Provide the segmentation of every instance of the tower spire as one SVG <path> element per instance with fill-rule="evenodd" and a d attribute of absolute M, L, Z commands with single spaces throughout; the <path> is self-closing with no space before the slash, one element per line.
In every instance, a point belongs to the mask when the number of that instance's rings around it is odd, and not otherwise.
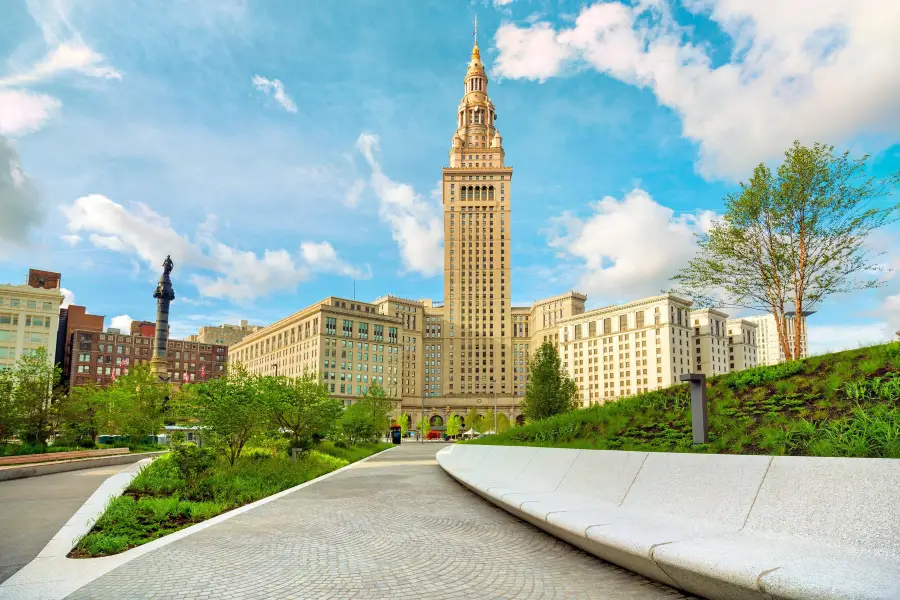
<path fill-rule="evenodd" d="M 476 59 L 480 61 L 480 52 L 478 47 L 477 38 L 477 12 L 474 18 L 474 24 L 473 33 L 474 43 L 472 53 L 472 60 Z"/>

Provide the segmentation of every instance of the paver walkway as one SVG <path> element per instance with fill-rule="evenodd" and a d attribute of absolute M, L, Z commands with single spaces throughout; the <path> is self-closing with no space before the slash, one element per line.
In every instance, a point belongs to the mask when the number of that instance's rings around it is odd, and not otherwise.
<path fill-rule="evenodd" d="M 134 559 L 70 595 L 70 599 L 112 600 L 153 598 L 228 599 L 363 599 L 588 598 L 625 600 L 687 597 L 678 592 L 601 561 L 550 536 L 493 506 L 448 477 L 433 460 L 440 444 L 405 444 L 320 482 Z"/>
<path fill-rule="evenodd" d="M 0 482 L 0 582 L 5 581 L 35 557 L 90 496 L 107 478 L 128 466 L 116 465 L 33 477 Z"/>

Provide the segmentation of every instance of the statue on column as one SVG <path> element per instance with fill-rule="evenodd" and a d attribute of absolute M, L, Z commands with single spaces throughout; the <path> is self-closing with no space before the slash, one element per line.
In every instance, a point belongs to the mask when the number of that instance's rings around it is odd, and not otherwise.
<path fill-rule="evenodd" d="M 168 380 L 167 346 L 168 340 L 168 320 L 170 303 L 176 296 L 171 282 L 170 275 L 175 265 L 168 255 L 162 265 L 163 271 L 153 297 L 157 299 L 157 314 L 153 352 L 151 367 L 154 373 L 164 382 Z"/>

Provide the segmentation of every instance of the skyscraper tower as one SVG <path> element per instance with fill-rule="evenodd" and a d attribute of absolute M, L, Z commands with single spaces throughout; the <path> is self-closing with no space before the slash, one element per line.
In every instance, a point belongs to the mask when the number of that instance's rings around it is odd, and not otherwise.
<path fill-rule="evenodd" d="M 458 109 L 456 130 L 452 138 L 448 167 L 443 169 L 444 253 L 444 298 L 447 329 L 444 334 L 447 353 L 445 367 L 446 394 L 470 405 L 490 406 L 494 399 L 508 399 L 512 394 L 511 308 L 510 295 L 510 207 L 512 168 L 505 166 L 502 139 L 496 127 L 497 113 L 488 95 L 488 81 L 476 38 L 464 82 L 464 95 Z"/>

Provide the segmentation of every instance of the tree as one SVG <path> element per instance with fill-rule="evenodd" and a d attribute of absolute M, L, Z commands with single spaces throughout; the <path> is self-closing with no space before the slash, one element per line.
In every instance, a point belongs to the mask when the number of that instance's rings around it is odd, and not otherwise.
<path fill-rule="evenodd" d="M 241 365 L 231 365 L 223 376 L 206 382 L 185 386 L 188 393 L 179 400 L 189 402 L 188 412 L 199 421 L 204 436 L 209 436 L 209 441 L 226 450 L 229 462 L 232 466 L 240 456 L 245 445 L 262 428 L 266 416 L 262 390 L 259 383 L 259 377 L 251 374 Z"/>
<path fill-rule="evenodd" d="M 497 433 L 502 433 L 506 431 L 510 428 L 510 423 L 509 419 L 505 413 L 499 413 L 497 420 Z"/>
<path fill-rule="evenodd" d="M 22 412 L 15 396 L 15 386 L 14 371 L 11 369 L 4 369 L 0 371 L 0 443 L 4 443 L 14 436 L 21 426 L 22 420 Z"/>
<path fill-rule="evenodd" d="M 482 426 L 484 432 L 489 431 L 494 431 L 496 434 L 495 427 L 495 414 L 493 409 L 488 409 L 484 416 L 483 416 L 481 420 Z"/>
<path fill-rule="evenodd" d="M 523 412 L 528 420 L 539 420 L 574 409 L 577 390 L 575 383 L 562 370 L 560 358 L 553 344 L 549 342 L 544 342 L 533 355 L 529 368 L 529 380 L 526 387 L 525 397 L 522 403 Z"/>
<path fill-rule="evenodd" d="M 112 419 L 113 413 L 109 394 L 95 382 L 91 381 L 84 385 L 71 387 L 59 410 L 62 429 L 75 440 L 89 438 L 94 446 L 96 445 L 99 434 L 109 425 Z"/>
<path fill-rule="evenodd" d="M 866 242 L 871 232 L 895 220 L 900 203 L 873 207 L 872 202 L 889 194 L 900 182 L 900 172 L 878 180 L 866 175 L 868 155 L 852 161 L 847 153 L 836 155 L 832 146 L 815 144 L 811 149 L 796 142 L 785 154 L 785 160 L 774 173 L 763 164 L 757 166 L 749 182 L 741 185 L 741 190 L 726 197 L 726 212 L 722 219 L 713 223 L 708 233 L 700 236 L 698 255 L 672 279 L 676 282 L 675 293 L 691 297 L 697 306 L 748 309 L 774 314 L 781 351 L 787 360 L 800 358 L 803 319 L 799 317 L 833 294 L 883 286 L 876 274 L 886 269 L 869 255 Z M 792 311 L 797 315 L 793 348 L 789 344 L 787 315 Z"/>
<path fill-rule="evenodd" d="M 429 420 L 427 416 L 423 414 L 419 420 L 417 425 L 417 429 L 419 433 L 421 439 L 425 438 L 430 430 L 430 424 Z"/>
<path fill-rule="evenodd" d="M 447 419 L 446 428 L 446 432 L 447 436 L 451 437 L 455 437 L 461 433 L 461 419 L 458 415 L 454 414 Z"/>
<path fill-rule="evenodd" d="M 480 423 L 480 418 L 478 414 L 476 409 L 474 408 L 470 408 L 466 415 L 465 422 L 465 430 L 474 429 L 475 431 L 479 431 Z"/>
<path fill-rule="evenodd" d="M 377 435 L 379 430 L 376 426 L 368 407 L 359 401 L 346 408 L 340 420 L 340 427 L 350 445 L 357 443 L 361 440 L 369 440 Z"/>
<path fill-rule="evenodd" d="M 362 405 L 360 410 L 364 410 L 368 414 L 376 433 L 383 435 L 387 432 L 391 424 L 391 413 L 393 409 L 393 402 L 387 397 L 383 388 L 377 385 L 370 386 L 365 395 L 353 405 Z"/>
<path fill-rule="evenodd" d="M 410 422 L 410 418 L 409 414 L 404 412 L 400 415 L 399 420 L 399 424 L 401 428 L 401 436 L 406 437 L 408 433 Z"/>
<path fill-rule="evenodd" d="M 333 430 L 344 412 L 340 400 L 329 397 L 326 387 L 315 374 L 308 372 L 293 379 L 282 377 L 264 377 L 264 391 L 263 395 L 270 417 L 275 424 L 292 434 L 295 447 L 306 448 L 310 447 L 315 439 L 323 437 Z"/>
<path fill-rule="evenodd" d="M 21 419 L 19 423 L 20 437 L 28 443 L 46 445 L 48 438 L 53 434 L 56 421 L 56 408 L 54 400 L 59 396 L 58 386 L 61 373 L 61 369 L 52 364 L 44 347 L 40 347 L 35 351 L 22 355 L 18 360 L 12 374 L 13 385 L 12 390 L 13 403 L 17 406 Z"/>
<path fill-rule="evenodd" d="M 147 436 L 157 434 L 162 426 L 165 410 L 165 401 L 169 394 L 168 385 L 160 382 L 147 364 L 133 366 L 105 389 L 109 399 L 109 406 L 112 414 L 110 421 L 116 428 L 119 433 L 131 439 L 133 444 L 138 444 Z"/>

